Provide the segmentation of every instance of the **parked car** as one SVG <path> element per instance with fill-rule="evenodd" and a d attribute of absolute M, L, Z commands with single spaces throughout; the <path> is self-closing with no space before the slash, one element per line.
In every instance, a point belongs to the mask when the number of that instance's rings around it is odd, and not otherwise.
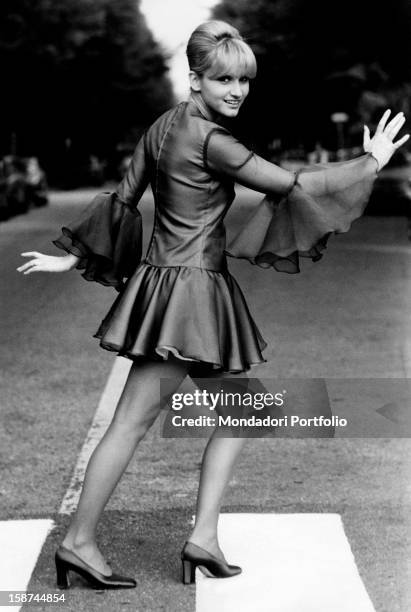
<path fill-rule="evenodd" d="M 45 206 L 48 202 L 47 183 L 45 173 L 41 168 L 36 157 L 26 158 L 9 155 L 0 160 L 0 220 L 5 220 L 13 216 L 27 212 L 30 207 L 35 206 Z"/>

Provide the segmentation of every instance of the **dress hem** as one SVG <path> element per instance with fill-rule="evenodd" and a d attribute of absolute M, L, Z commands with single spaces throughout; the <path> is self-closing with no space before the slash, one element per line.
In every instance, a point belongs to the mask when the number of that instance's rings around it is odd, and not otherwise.
<path fill-rule="evenodd" d="M 119 356 L 125 357 L 133 361 L 136 361 L 144 358 L 156 361 L 167 361 L 169 357 L 169 353 L 172 353 L 174 357 L 183 361 L 194 363 L 202 363 L 212 367 L 215 370 L 224 372 L 235 373 L 247 372 L 253 367 L 260 365 L 267 362 L 263 357 L 261 361 L 248 363 L 246 368 L 230 368 L 225 369 L 223 364 L 207 361 L 203 359 L 195 358 L 184 355 L 175 347 L 167 346 L 160 347 L 155 347 L 155 353 L 133 353 L 130 351 L 122 350 L 121 346 L 106 342 L 102 340 L 102 336 L 97 333 L 92 336 L 100 340 L 100 347 L 111 352 L 117 352 Z M 260 350 L 264 350 L 267 346 L 265 340 Z M 166 351 L 168 356 L 163 356 L 165 355 L 159 351 Z"/>

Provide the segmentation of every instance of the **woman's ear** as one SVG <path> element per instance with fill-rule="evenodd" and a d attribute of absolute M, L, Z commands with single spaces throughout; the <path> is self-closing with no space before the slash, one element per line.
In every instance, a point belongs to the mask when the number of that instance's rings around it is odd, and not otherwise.
<path fill-rule="evenodd" d="M 201 79 L 199 75 L 194 71 L 190 71 L 189 74 L 190 87 L 193 91 L 198 92 L 202 91 L 201 90 Z"/>

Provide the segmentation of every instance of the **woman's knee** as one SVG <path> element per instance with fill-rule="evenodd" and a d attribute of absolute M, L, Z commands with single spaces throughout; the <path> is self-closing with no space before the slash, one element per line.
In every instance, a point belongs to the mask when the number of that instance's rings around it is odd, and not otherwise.
<path fill-rule="evenodd" d="M 137 437 L 144 435 L 155 421 L 160 410 L 159 402 L 146 403 L 143 405 L 138 405 L 138 402 L 133 402 L 131 405 L 120 402 L 117 408 L 112 422 L 114 426 L 123 428 L 126 436 L 127 432 Z"/>
<path fill-rule="evenodd" d="M 116 408 L 113 423 L 124 428 L 130 428 L 130 432 L 143 435 L 149 429 L 156 419 L 161 409 L 167 402 L 168 396 L 177 389 L 186 375 L 186 364 L 179 362 L 170 361 L 162 363 L 156 362 L 147 362 L 138 366 L 133 364 Z M 168 382 L 166 390 L 160 388 L 160 378 L 167 378 Z"/>

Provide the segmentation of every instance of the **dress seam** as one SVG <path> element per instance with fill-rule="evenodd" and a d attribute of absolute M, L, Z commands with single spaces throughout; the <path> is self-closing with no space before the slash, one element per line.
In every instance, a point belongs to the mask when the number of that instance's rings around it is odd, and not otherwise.
<path fill-rule="evenodd" d="M 156 164 L 155 187 L 155 194 L 157 199 L 158 178 L 159 168 L 159 164 L 162 152 L 163 146 L 164 148 L 165 141 L 172 126 L 174 125 L 176 117 L 180 109 L 179 106 L 170 121 L 161 140 L 159 148 L 157 155 Z"/>
<path fill-rule="evenodd" d="M 210 180 L 207 191 L 206 204 L 207 207 L 205 215 L 205 220 L 203 224 L 203 230 L 201 234 L 200 266 L 202 269 L 202 265 L 204 257 L 205 231 L 204 231 L 208 224 L 210 216 L 210 195 L 212 184 L 212 177 L 210 174 Z M 219 130 L 219 128 L 213 128 L 209 130 L 204 139 L 202 149 L 202 157 L 204 166 L 210 171 L 210 169 L 207 163 L 207 152 L 208 144 L 210 137 L 212 133 Z"/>
<path fill-rule="evenodd" d="M 230 131 L 220 125 L 219 127 L 215 127 L 210 130 L 206 136 L 204 143 L 203 150 L 203 161 L 204 165 L 210 173 L 216 172 L 208 165 L 207 157 L 208 147 L 211 136 L 215 133 L 222 132 L 229 135 L 229 136 L 233 137 Z M 240 165 L 236 167 L 236 170 L 240 170 L 255 154 L 254 151 L 250 150 L 249 153 L 245 159 Z"/>
<path fill-rule="evenodd" d="M 205 167 L 207 168 L 209 172 L 213 172 L 209 165 L 207 161 L 207 154 L 209 141 L 213 133 L 221 131 L 221 129 L 228 133 L 230 133 L 225 128 L 215 127 L 213 127 L 207 134 L 204 141 L 203 146 L 203 162 Z"/>
<path fill-rule="evenodd" d="M 224 270 L 219 270 L 211 269 L 199 266 L 187 265 L 182 264 L 178 265 L 160 265 L 152 263 L 146 259 L 144 259 L 139 263 L 148 265 L 152 267 L 159 268 L 174 268 L 195 269 L 202 270 L 219 274 L 224 274 Z"/>
<path fill-rule="evenodd" d="M 156 160 L 155 169 L 154 189 L 153 193 L 154 201 L 154 214 L 153 229 L 149 245 L 147 249 L 147 255 L 150 254 L 154 244 L 156 235 L 158 228 L 158 205 L 157 207 L 158 195 L 157 191 L 158 189 L 158 184 L 159 164 L 162 151 L 167 136 L 169 131 L 175 122 L 177 116 L 179 112 L 182 105 L 178 105 L 176 109 L 164 134 L 161 140 Z"/>
<path fill-rule="evenodd" d="M 200 261 L 200 268 L 205 269 L 203 268 L 204 252 L 204 248 L 206 236 L 204 235 L 206 234 L 205 229 L 208 225 L 209 220 L 210 216 L 210 199 L 211 183 L 210 183 L 207 190 L 206 206 L 205 217 L 203 224 L 201 235 Z"/>

